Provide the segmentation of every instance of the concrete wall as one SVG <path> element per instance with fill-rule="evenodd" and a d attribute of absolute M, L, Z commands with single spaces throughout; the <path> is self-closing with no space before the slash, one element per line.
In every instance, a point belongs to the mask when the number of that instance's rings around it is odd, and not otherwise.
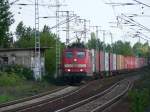
<path fill-rule="evenodd" d="M 35 59 L 34 54 L 34 50 L 22 50 L 24 51 L 19 50 L 15 51 L 16 50 L 12 51 L 0 51 L 0 65 L 6 64 L 11 65 L 13 64 L 22 65 L 28 68 L 31 68 L 33 71 L 34 67 Z M 42 51 L 41 54 L 42 71 L 44 74 L 45 70 L 45 66 L 44 68 L 45 64 L 44 54 Z"/>

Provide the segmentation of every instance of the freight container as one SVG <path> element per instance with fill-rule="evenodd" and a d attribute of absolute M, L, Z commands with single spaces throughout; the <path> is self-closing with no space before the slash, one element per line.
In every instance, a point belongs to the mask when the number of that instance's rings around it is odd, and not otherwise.
<path fill-rule="evenodd" d="M 140 62 L 141 66 L 139 67 L 143 67 L 144 66 L 143 63 L 144 65 L 143 58 L 140 58 Z"/>
<path fill-rule="evenodd" d="M 100 51 L 100 61 L 99 59 L 100 63 L 100 71 L 103 72 L 105 71 L 105 66 L 104 68 L 105 63 L 104 52 L 102 51 Z"/>
<path fill-rule="evenodd" d="M 125 58 L 125 67 L 128 71 L 130 68 L 130 62 L 131 64 L 130 58 L 131 57 L 127 56 Z"/>
<path fill-rule="evenodd" d="M 124 70 L 125 68 L 124 56 L 122 55 L 120 55 L 120 61 L 121 65 L 120 66 L 120 70 Z"/>
<path fill-rule="evenodd" d="M 117 70 L 116 61 L 116 54 L 113 54 L 113 71 L 116 71 Z"/>
<path fill-rule="evenodd" d="M 147 65 L 147 59 L 145 58 L 140 58 L 140 64 L 141 66 L 139 67 L 143 67 Z"/>
<path fill-rule="evenodd" d="M 132 61 L 132 56 L 129 57 L 130 62 L 129 65 L 129 69 L 132 69 L 133 62 Z"/>
<path fill-rule="evenodd" d="M 135 57 L 131 56 L 131 67 L 129 68 L 134 69 L 135 69 Z"/>
<path fill-rule="evenodd" d="M 129 68 L 130 70 L 133 69 L 134 61 L 133 60 L 133 56 L 129 56 Z"/>
<path fill-rule="evenodd" d="M 113 71 L 113 54 L 111 53 L 109 53 L 109 70 L 112 71 Z"/>
<path fill-rule="evenodd" d="M 96 51 L 96 73 L 100 72 L 100 55 L 99 51 Z"/>
<path fill-rule="evenodd" d="M 106 72 L 109 71 L 109 53 L 105 52 L 105 70 Z"/>
<path fill-rule="evenodd" d="M 148 60 L 149 59 L 145 58 L 144 59 L 145 63 L 144 61 L 144 66 L 147 66 L 148 64 Z"/>
<path fill-rule="evenodd" d="M 92 57 L 91 62 L 92 60 L 92 71 L 93 73 L 96 72 L 96 61 L 95 54 L 95 50 L 93 48 L 91 51 Z"/>
<path fill-rule="evenodd" d="M 139 69 L 141 66 L 141 60 L 142 59 L 138 58 L 138 63 Z"/>
<path fill-rule="evenodd" d="M 136 69 L 139 68 L 139 58 L 137 56 L 135 59 L 135 67 Z"/>
<path fill-rule="evenodd" d="M 121 55 L 117 55 L 117 70 L 121 70 Z"/>
<path fill-rule="evenodd" d="M 127 70 L 128 69 L 127 60 L 128 59 L 126 55 L 124 58 L 125 62 L 125 69 Z"/>

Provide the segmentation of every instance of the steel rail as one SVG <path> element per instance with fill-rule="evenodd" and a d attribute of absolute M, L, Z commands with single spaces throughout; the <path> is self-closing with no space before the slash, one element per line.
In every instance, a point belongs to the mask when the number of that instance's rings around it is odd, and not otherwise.
<path fill-rule="evenodd" d="M 31 99 L 29 98 L 30 99 L 22 102 L 21 101 L 20 99 L 20 103 L 18 100 L 19 103 L 14 104 L 6 106 L 5 106 L 1 108 L 0 107 L 0 112 L 3 111 L 1 112 L 6 112 L 4 111 L 9 112 L 15 112 L 20 110 L 27 109 L 31 107 L 36 106 L 42 103 L 43 104 L 46 102 L 51 101 L 55 101 L 57 99 L 62 98 L 62 96 L 67 94 L 68 96 L 69 93 L 71 94 L 77 91 L 82 88 L 84 87 L 79 87 L 81 88 L 78 88 L 74 90 L 68 91 L 70 92 L 68 93 L 58 95 L 60 96 L 53 96 L 50 98 L 44 99 L 31 104 L 26 103 L 26 102 L 38 99 L 39 98 L 49 95 L 53 94 L 56 92 L 49 94 L 39 97 L 35 98 L 34 97 L 32 98 L 31 96 Z M 15 108 L 15 106 L 10 109 L 7 108 L 10 106 L 10 107 L 14 105 L 19 105 L 21 106 L 16 106 Z M 9 103 L 11 104 L 13 102 Z M 55 91 L 58 92 L 60 91 Z M 25 104 L 20 104 L 23 103 Z M 7 109 L 4 109 L 5 108 Z"/>
<path fill-rule="evenodd" d="M 61 95 L 57 97 L 56 96 L 54 100 L 54 98 L 50 99 L 45 99 L 45 100 L 34 103 L 31 105 L 31 104 L 23 106 L 18 107 L 10 110 L 7 110 L 7 112 L 17 112 L 15 111 L 20 112 L 25 112 L 23 111 L 27 112 L 28 110 L 32 110 L 33 108 L 33 111 L 36 107 L 40 107 L 46 105 L 47 103 L 51 103 L 57 101 L 58 100 L 62 100 L 67 97 L 73 94 L 77 93 L 81 90 L 85 88 L 93 82 L 91 82 L 87 84 L 78 88 L 77 89 L 70 92 L 66 94 Z"/>
<path fill-rule="evenodd" d="M 10 101 L 5 103 L 1 103 L 0 106 L 0 108 L 12 105 L 23 102 L 37 98 L 50 94 L 54 93 L 61 90 L 67 88 L 65 87 L 61 88 L 59 88 L 49 91 L 37 94 L 38 95 L 28 96 L 30 97 L 21 98 L 17 100 Z"/>
<path fill-rule="evenodd" d="M 111 92 L 111 90 L 115 87 L 120 83 L 125 80 L 126 79 L 122 80 L 116 83 L 109 88 L 98 94 L 93 96 L 81 101 L 67 107 L 60 109 L 54 112 L 67 112 L 79 107 L 94 100 L 105 95 L 106 93 Z"/>
<path fill-rule="evenodd" d="M 90 112 L 98 112 L 103 110 L 111 105 L 116 102 L 127 93 L 130 87 L 130 82 L 128 80 L 128 85 L 126 89 L 121 93 L 112 99 L 105 103 L 99 106 Z"/>

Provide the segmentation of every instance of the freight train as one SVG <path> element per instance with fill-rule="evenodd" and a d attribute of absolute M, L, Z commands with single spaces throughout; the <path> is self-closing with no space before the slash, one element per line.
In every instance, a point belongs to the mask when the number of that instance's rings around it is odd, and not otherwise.
<path fill-rule="evenodd" d="M 125 56 L 118 54 L 101 51 L 93 50 L 95 49 L 90 50 L 86 48 L 83 44 L 78 43 L 74 44 L 64 50 L 62 54 L 62 73 L 64 78 L 70 81 L 73 81 L 80 82 L 83 78 L 88 77 L 98 78 L 98 77 L 102 78 L 104 77 L 116 75 L 116 74 L 121 73 L 132 71 L 136 69 L 141 68 L 147 65 L 147 60 L 148 59 L 139 57 L 131 56 Z"/>

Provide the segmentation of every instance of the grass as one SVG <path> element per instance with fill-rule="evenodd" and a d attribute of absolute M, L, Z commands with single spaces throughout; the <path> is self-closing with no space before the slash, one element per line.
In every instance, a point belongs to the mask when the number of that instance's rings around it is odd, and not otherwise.
<path fill-rule="evenodd" d="M 143 71 L 142 69 L 141 75 L 141 79 L 137 81 L 136 82 L 132 91 L 129 92 L 129 100 L 131 107 L 130 105 L 131 112 L 144 112 L 146 108 L 147 108 L 150 103 L 150 68 L 149 67 L 145 68 Z"/>
<path fill-rule="evenodd" d="M 65 87 L 61 85 L 59 86 L 57 86 L 56 83 L 53 83 L 48 80 L 47 81 L 43 79 L 41 82 L 37 82 L 33 80 L 32 70 L 31 72 L 31 70 L 18 65 L 8 65 L 10 66 L 6 66 L 0 67 L 0 103 L 1 103 L 13 100 L 30 96 L 36 95 L 40 93 L 53 90 L 59 87 Z M 47 79 L 51 79 L 52 81 L 52 78 L 47 77 Z"/>
<path fill-rule="evenodd" d="M 2 72 L 0 74 L 0 86 L 13 86 L 21 84 L 24 79 L 20 77 L 14 73 L 10 73 Z"/>
<path fill-rule="evenodd" d="M 0 103 L 5 103 L 6 102 L 14 99 L 14 97 L 10 95 L 0 95 Z"/>
<path fill-rule="evenodd" d="M 6 102 L 8 101 L 15 100 L 17 99 L 31 96 L 36 95 L 43 92 L 54 90 L 54 89 L 62 87 L 63 86 L 57 86 L 46 82 L 42 82 L 28 81 L 23 81 L 22 84 L 13 86 L 0 86 L 0 103 Z"/>

